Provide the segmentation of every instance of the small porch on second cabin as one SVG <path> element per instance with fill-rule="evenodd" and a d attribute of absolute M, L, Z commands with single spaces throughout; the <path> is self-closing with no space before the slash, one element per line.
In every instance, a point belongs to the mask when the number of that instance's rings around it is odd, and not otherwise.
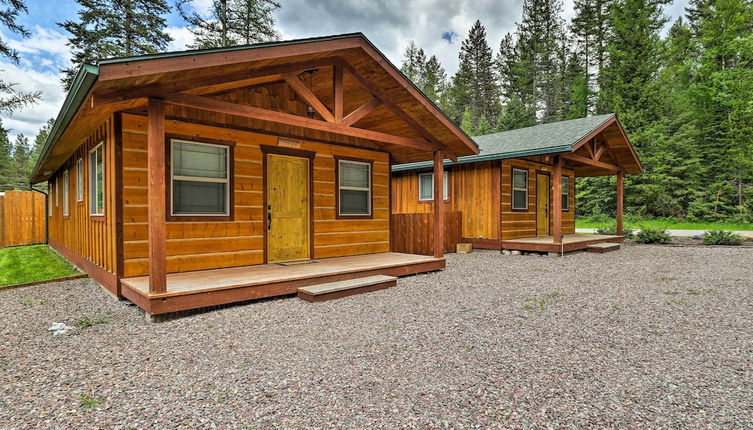
<path fill-rule="evenodd" d="M 623 242 L 624 238 L 620 235 L 577 234 L 567 234 L 562 236 L 562 240 L 558 242 L 551 236 L 541 236 L 508 240 L 501 240 L 499 243 L 502 249 L 526 251 L 531 252 L 552 252 L 556 253 L 563 252 L 568 252 L 586 249 L 590 246 L 599 244 L 612 243 L 618 244 Z"/>

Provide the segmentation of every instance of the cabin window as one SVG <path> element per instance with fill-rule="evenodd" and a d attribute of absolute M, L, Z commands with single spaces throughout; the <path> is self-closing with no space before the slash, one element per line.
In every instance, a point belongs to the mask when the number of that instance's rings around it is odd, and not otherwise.
<path fill-rule="evenodd" d="M 62 180 L 63 180 L 62 191 L 62 196 L 63 202 L 62 200 L 63 215 L 68 217 L 69 213 L 69 170 L 64 170 Z"/>
<path fill-rule="evenodd" d="M 419 174 L 419 201 L 434 201 L 433 191 L 434 193 L 434 176 L 433 171 L 429 173 L 423 173 Z M 443 175 L 443 200 L 449 200 L 448 187 L 448 173 L 446 170 Z"/>
<path fill-rule="evenodd" d="M 59 205 L 59 179 L 57 178 L 55 178 L 54 189 L 55 187 L 55 207 L 58 207 Z"/>
<path fill-rule="evenodd" d="M 512 169 L 512 209 L 517 210 L 528 210 L 528 170 Z"/>
<path fill-rule="evenodd" d="M 47 199 L 48 213 L 48 217 L 52 217 L 53 211 L 53 201 L 52 197 L 53 191 L 53 182 L 51 179 L 48 183 L 48 194 Z"/>
<path fill-rule="evenodd" d="M 103 143 L 100 143 L 89 152 L 89 203 L 90 215 L 104 215 L 105 196 L 104 155 L 104 148 Z"/>
<path fill-rule="evenodd" d="M 229 147 L 223 145 L 193 142 L 173 139 L 171 143 L 171 197 L 172 207 L 171 214 L 175 216 L 229 216 L 230 178 L 229 174 L 230 154 Z"/>
<path fill-rule="evenodd" d="M 562 176 L 562 185 L 561 189 L 562 195 L 562 211 L 569 211 L 569 190 L 570 178 L 566 176 Z"/>
<path fill-rule="evenodd" d="M 338 214 L 345 216 L 367 216 L 371 215 L 371 163 L 343 160 L 338 160 Z"/>
<path fill-rule="evenodd" d="M 83 159 L 78 159 L 76 163 L 76 201 L 79 202 L 83 201 L 84 195 L 84 180 L 83 163 Z"/>

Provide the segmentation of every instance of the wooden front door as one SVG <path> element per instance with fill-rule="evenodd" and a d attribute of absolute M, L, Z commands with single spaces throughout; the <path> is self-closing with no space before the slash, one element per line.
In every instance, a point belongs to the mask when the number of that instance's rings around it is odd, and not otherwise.
<path fill-rule="evenodd" d="M 309 159 L 284 155 L 272 154 L 267 154 L 266 166 L 267 220 L 267 262 L 276 262 L 310 259 L 310 232 Z"/>
<path fill-rule="evenodd" d="M 537 206 L 536 204 L 537 212 L 537 235 L 544 236 L 549 235 L 549 209 L 550 205 L 549 196 L 549 175 L 537 174 Z"/>

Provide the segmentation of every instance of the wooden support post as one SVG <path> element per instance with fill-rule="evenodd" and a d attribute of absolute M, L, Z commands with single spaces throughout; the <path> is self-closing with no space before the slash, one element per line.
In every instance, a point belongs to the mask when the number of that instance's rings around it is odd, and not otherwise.
<path fill-rule="evenodd" d="M 341 64 L 335 64 L 333 71 L 334 106 L 334 119 L 336 123 L 341 123 L 343 119 L 344 106 L 344 92 L 343 69 Z"/>
<path fill-rule="evenodd" d="M 164 112 L 164 101 L 157 99 L 149 99 L 148 108 L 147 150 L 148 154 L 148 232 L 149 260 L 148 264 L 149 280 L 149 293 L 161 293 L 166 292 L 166 198 L 166 160 Z"/>
<path fill-rule="evenodd" d="M 434 199 L 434 257 L 439 258 L 444 256 L 444 210 L 443 187 L 443 176 L 444 172 L 443 165 L 443 160 L 444 156 L 441 150 L 434 153 L 434 187 L 433 191 Z"/>
<path fill-rule="evenodd" d="M 553 225 L 552 231 L 553 241 L 558 244 L 562 243 L 562 158 L 557 154 L 554 161 L 554 172 L 552 180 L 552 198 L 553 202 L 552 207 L 552 215 Z"/>
<path fill-rule="evenodd" d="M 616 214 L 616 235 L 623 235 L 623 211 L 624 189 L 624 173 L 621 169 L 617 174 L 617 191 Z"/>

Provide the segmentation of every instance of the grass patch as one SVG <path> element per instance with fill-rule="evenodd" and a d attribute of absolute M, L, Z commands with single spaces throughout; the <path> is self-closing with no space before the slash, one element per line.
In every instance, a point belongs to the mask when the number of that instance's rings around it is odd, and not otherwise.
<path fill-rule="evenodd" d="M 96 408 L 100 406 L 105 400 L 100 398 L 94 397 L 90 397 L 86 395 L 80 395 L 79 398 L 79 404 L 81 408 L 89 409 L 90 408 Z"/>
<path fill-rule="evenodd" d="M 93 318 L 85 317 L 78 320 L 77 323 L 80 329 L 85 329 L 95 325 L 108 323 L 111 322 L 111 318 L 104 316 L 98 316 Z"/>
<path fill-rule="evenodd" d="M 626 222 L 625 226 L 635 229 L 644 226 L 652 228 L 659 228 L 681 230 L 699 230 L 708 231 L 712 230 L 735 231 L 753 231 L 753 223 L 726 223 L 704 222 L 685 222 L 661 220 L 638 220 L 640 221 Z M 576 222 L 576 228 L 598 228 L 605 223 L 596 220 L 578 219 Z"/>
<path fill-rule="evenodd" d="M 46 245 L 31 245 L 27 246 L 12 247 L 0 249 L 0 286 L 4 286 L 74 275 L 80 272 Z"/>

